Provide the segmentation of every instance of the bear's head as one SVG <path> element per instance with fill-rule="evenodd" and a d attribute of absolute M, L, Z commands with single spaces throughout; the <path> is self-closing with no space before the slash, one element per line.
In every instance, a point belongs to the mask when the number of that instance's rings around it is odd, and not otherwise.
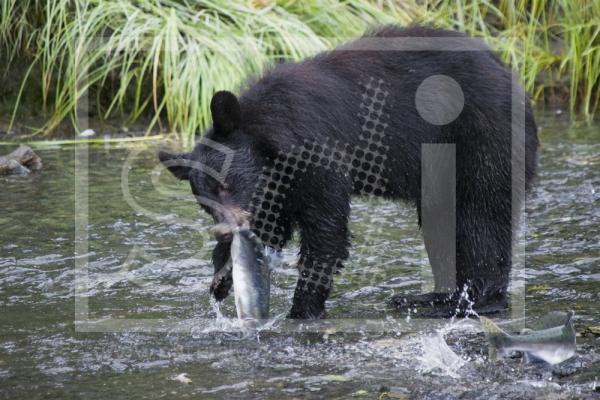
<path fill-rule="evenodd" d="M 214 125 L 209 129 L 190 153 L 174 154 L 161 151 L 158 158 L 177 179 L 189 181 L 194 195 L 200 206 L 213 217 L 215 224 L 224 223 L 239 225 L 247 217 L 251 207 L 252 197 L 261 173 L 272 151 L 258 135 L 252 134 L 250 125 L 244 126 L 245 117 L 239 101 L 231 92 L 219 91 L 212 97 L 210 108 Z M 216 235 L 219 241 L 231 241 L 231 234 Z"/>

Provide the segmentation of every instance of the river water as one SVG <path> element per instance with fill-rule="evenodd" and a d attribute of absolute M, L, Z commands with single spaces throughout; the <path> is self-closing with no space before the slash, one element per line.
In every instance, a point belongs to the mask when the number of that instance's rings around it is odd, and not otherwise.
<path fill-rule="evenodd" d="M 236 328 L 233 298 L 218 307 L 210 301 L 208 293 L 212 272 L 209 256 L 214 243 L 207 231 L 211 221 L 198 209 L 186 183 L 176 181 L 156 167 L 157 145 L 44 146 L 36 149 L 44 162 L 44 169 L 25 178 L 0 178 L 0 398 L 276 398 L 430 398 L 434 399 L 545 398 L 600 398 L 600 339 L 589 330 L 600 325 L 600 126 L 574 126 L 550 115 L 540 119 L 542 141 L 538 182 L 527 200 L 525 217 L 511 289 L 512 312 L 497 318 L 518 320 L 525 325 L 552 310 L 575 310 L 578 336 L 578 356 L 558 366 L 523 363 L 519 356 L 494 363 L 488 361 L 485 341 L 477 320 L 425 321 L 390 310 L 386 302 L 395 293 L 418 293 L 429 284 L 428 262 L 412 207 L 371 199 L 354 199 L 352 215 L 353 248 L 345 269 L 337 278 L 328 306 L 328 319 L 318 324 L 294 324 L 284 318 L 290 304 L 297 274 L 294 265 L 297 243 L 285 251 L 283 264 L 274 272 L 272 286 L 272 325 L 258 333 L 244 334 Z M 181 374 L 192 380 L 188 383 L 172 379 Z"/>

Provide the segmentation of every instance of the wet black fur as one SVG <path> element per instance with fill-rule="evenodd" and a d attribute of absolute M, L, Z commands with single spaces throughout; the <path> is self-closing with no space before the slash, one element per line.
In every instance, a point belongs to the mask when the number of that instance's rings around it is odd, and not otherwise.
<path fill-rule="evenodd" d="M 511 250 L 513 231 L 511 189 L 511 74 L 495 55 L 488 51 L 442 52 L 344 51 L 351 43 L 340 50 L 324 53 L 297 63 L 279 64 L 243 90 L 238 100 L 226 92 L 219 93 L 214 100 L 212 109 L 215 126 L 206 133 L 206 137 L 225 144 L 237 152 L 226 182 L 218 182 L 195 170 L 175 174 L 184 179 L 189 179 L 194 193 L 213 199 L 226 207 L 248 209 L 258 176 L 279 151 L 288 151 L 292 144 L 300 145 L 306 140 L 320 142 L 335 140 L 356 145 L 361 131 L 360 117 L 361 87 L 371 77 L 384 80 L 389 93 L 384 110 L 389 116 L 384 143 L 390 146 L 384 173 L 388 181 L 386 197 L 410 202 L 416 206 L 420 217 L 421 143 L 456 143 L 457 271 L 457 288 L 467 285 L 477 308 L 504 306 L 511 267 Z M 288 240 L 295 228 L 301 233 L 300 257 L 305 261 L 324 262 L 347 258 L 350 241 L 348 222 L 353 185 L 349 176 L 319 168 L 314 168 L 296 180 L 286 198 L 281 225 Z M 459 83 L 464 93 L 465 105 L 459 117 L 448 125 L 435 126 L 422 119 L 415 108 L 415 91 L 425 78 L 439 74 L 450 76 Z M 323 316 L 327 291 L 309 292 L 297 288 L 290 316 L 299 318 Z M 530 185 L 535 171 L 538 140 L 529 100 L 525 99 L 525 165 L 515 166 L 525 169 L 526 186 Z M 436 37 L 463 36 L 457 33 L 418 27 L 407 28 L 387 27 L 368 35 L 380 37 Z M 394 299 L 399 307 L 415 304 L 439 307 L 442 315 L 455 306 L 456 297 L 429 295 Z M 224 156 L 200 143 L 191 154 L 179 155 L 220 169 Z M 225 242 L 216 246 L 213 256 L 216 271 L 227 261 L 230 246 Z M 217 298 L 226 297 L 231 281 L 226 279 L 212 285 Z M 222 212 L 209 210 L 217 223 L 223 220 Z M 164 161 L 174 156 L 162 152 L 160 159 Z M 516 201 L 522 202 L 525 193 L 517 192 Z"/>

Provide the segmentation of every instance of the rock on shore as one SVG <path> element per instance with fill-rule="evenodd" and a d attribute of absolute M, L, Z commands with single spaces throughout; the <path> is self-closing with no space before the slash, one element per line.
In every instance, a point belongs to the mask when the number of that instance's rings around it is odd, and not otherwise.
<path fill-rule="evenodd" d="M 0 175 L 6 175 L 10 174 L 19 175 L 26 175 L 34 170 L 38 170 L 42 168 L 42 163 L 41 158 L 28 146 L 24 145 L 20 145 L 17 149 L 5 156 L 0 156 Z"/>

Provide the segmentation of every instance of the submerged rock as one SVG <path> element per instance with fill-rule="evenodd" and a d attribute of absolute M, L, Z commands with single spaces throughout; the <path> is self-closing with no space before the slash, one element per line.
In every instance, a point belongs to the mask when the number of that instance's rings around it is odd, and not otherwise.
<path fill-rule="evenodd" d="M 0 175 L 14 174 L 15 175 L 27 175 L 33 170 L 38 170 L 42 168 L 42 163 L 41 158 L 28 146 L 24 145 L 20 145 L 17 149 L 5 156 L 0 156 Z"/>
<path fill-rule="evenodd" d="M 22 165 L 17 161 L 13 159 L 10 159 L 6 157 L 0 157 L 0 174 L 25 175 L 30 174 L 30 170 Z"/>

